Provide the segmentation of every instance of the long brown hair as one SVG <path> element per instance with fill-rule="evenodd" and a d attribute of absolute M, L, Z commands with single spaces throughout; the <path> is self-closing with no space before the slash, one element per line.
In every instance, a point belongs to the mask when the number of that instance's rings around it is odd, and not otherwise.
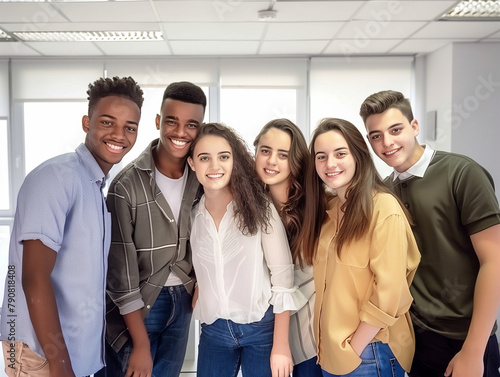
<path fill-rule="evenodd" d="M 356 171 L 346 190 L 346 200 L 341 208 L 344 212 L 336 242 L 338 255 L 340 255 L 343 246 L 363 236 L 367 231 L 373 215 L 373 197 L 375 193 L 392 193 L 382 180 L 376 169 L 367 145 L 360 131 L 352 124 L 346 120 L 333 118 L 324 118 L 314 131 L 310 145 L 310 165 L 314 166 L 315 152 L 314 145 L 318 136 L 329 131 L 336 131 L 342 134 L 355 161 Z M 306 213 L 303 230 L 305 239 L 304 253 L 306 262 L 312 264 L 316 251 L 322 224 L 326 216 L 327 202 L 326 185 L 322 182 L 315 169 L 307 176 L 307 186 L 313 192 L 307 192 Z M 403 210 L 407 213 L 403 206 Z"/>
<path fill-rule="evenodd" d="M 269 224 L 270 214 L 269 199 L 262 186 L 259 178 L 255 170 L 255 166 L 253 157 L 244 141 L 232 128 L 220 123 L 208 123 L 200 125 L 198 134 L 190 147 L 189 155 L 192 159 L 195 147 L 200 139 L 206 136 L 216 136 L 224 138 L 228 143 L 232 149 L 233 161 L 233 167 L 229 184 L 233 199 L 234 216 L 237 221 L 238 226 L 244 235 L 252 235 L 257 233 L 259 229 L 266 231 Z"/>
<path fill-rule="evenodd" d="M 278 210 L 285 227 L 294 263 L 298 263 L 302 267 L 303 263 L 301 238 L 299 236 L 304 217 L 305 197 L 304 185 L 306 168 L 309 157 L 309 151 L 304 136 L 298 126 L 289 120 L 284 118 L 271 120 L 264 126 L 255 139 L 253 144 L 256 149 L 258 147 L 261 137 L 265 134 L 272 128 L 280 130 L 288 134 L 291 139 L 291 143 L 288 155 L 288 161 L 290 168 L 290 174 L 288 180 L 288 184 L 287 199 L 282 208 Z"/>

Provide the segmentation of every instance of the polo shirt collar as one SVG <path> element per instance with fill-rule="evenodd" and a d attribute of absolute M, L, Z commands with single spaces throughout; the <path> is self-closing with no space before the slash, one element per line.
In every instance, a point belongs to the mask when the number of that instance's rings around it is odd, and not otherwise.
<path fill-rule="evenodd" d="M 400 181 L 405 180 L 415 176 L 419 177 L 423 177 L 428 167 L 434 156 L 435 152 L 430 146 L 426 144 L 422 147 L 424 147 L 424 151 L 421 157 L 415 164 L 405 171 L 401 173 L 394 169 L 393 180 L 394 181 L 399 178 Z"/>

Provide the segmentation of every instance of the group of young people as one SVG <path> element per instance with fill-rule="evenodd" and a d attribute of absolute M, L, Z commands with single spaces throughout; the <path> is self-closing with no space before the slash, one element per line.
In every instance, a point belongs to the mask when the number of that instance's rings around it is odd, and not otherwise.
<path fill-rule="evenodd" d="M 179 376 L 184 359 L 192 313 L 201 323 L 197 375 L 203 377 L 235 377 L 240 369 L 244 377 L 391 376 L 430 377 L 438 376 L 499 377 L 500 360 L 495 322 L 500 300 L 500 212 L 490 174 L 466 156 L 437 151 L 418 143 L 419 124 L 413 116 L 409 101 L 400 92 L 384 91 L 369 96 L 360 107 L 368 141 L 350 121 L 328 117 L 318 122 L 308 147 L 300 128 L 287 119 L 273 119 L 256 135 L 253 154 L 235 130 L 221 123 L 203 123 L 207 98 L 200 87 L 188 82 L 175 82 L 166 87 L 156 125 L 160 136 L 112 180 L 105 200 L 102 190 L 109 171 L 134 145 L 141 113 L 142 91 L 132 78 L 97 79 L 89 88 L 89 112 L 81 122 L 87 137 L 75 152 L 46 161 L 28 175 L 20 190 L 9 252 L 9 267 L 1 320 L 1 334 L 7 375 L 12 376 Z M 378 156 L 395 171 L 383 181 L 375 169 L 368 144 Z"/>

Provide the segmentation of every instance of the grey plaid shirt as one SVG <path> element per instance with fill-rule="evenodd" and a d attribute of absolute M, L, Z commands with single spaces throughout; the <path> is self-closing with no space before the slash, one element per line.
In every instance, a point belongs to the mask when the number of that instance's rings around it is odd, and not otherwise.
<path fill-rule="evenodd" d="M 177 224 L 166 200 L 155 182 L 155 166 L 152 152 L 158 143 L 156 138 L 141 155 L 122 170 L 111 183 L 107 197 L 107 205 L 112 217 L 112 238 L 109 256 L 107 284 L 107 339 L 111 346 L 117 351 L 121 348 L 129 337 L 122 315 L 141 309 L 144 319 L 155 302 L 171 271 L 179 277 L 190 294 L 193 290 L 195 281 L 192 266 L 192 258 L 189 244 L 190 226 L 190 211 L 196 198 L 199 185 L 195 175 L 190 169 L 185 188 Z"/>

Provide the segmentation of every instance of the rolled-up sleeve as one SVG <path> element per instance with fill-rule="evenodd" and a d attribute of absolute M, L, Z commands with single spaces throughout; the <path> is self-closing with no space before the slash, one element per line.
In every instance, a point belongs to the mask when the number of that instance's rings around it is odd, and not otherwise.
<path fill-rule="evenodd" d="M 270 226 L 268 226 L 267 232 L 262 232 L 262 246 L 266 262 L 271 274 L 271 288 L 272 296 L 269 302 L 273 305 L 275 313 L 280 313 L 288 310 L 295 311 L 304 306 L 307 301 L 306 297 L 294 285 L 294 267 L 284 227 L 278 214 L 274 206 L 271 204 Z"/>
<path fill-rule="evenodd" d="M 121 314 L 124 315 L 142 308 L 144 304 L 140 290 L 140 282 L 139 267 L 136 248 L 133 241 L 134 225 L 134 209 L 131 204 L 131 195 L 121 183 L 117 182 L 116 184 L 112 184 L 108 192 L 107 199 L 108 210 L 110 211 L 112 220 L 112 236 L 108 264 L 107 291 L 110 297 L 119 309 Z"/>
<path fill-rule="evenodd" d="M 370 268 L 373 273 L 371 292 L 367 300 L 362 303 L 360 313 L 360 320 L 377 327 L 385 328 L 394 324 L 398 318 L 409 310 L 412 300 L 407 279 L 408 236 L 404 218 L 400 215 L 394 214 L 380 221 L 374 229 L 370 250 Z"/>

